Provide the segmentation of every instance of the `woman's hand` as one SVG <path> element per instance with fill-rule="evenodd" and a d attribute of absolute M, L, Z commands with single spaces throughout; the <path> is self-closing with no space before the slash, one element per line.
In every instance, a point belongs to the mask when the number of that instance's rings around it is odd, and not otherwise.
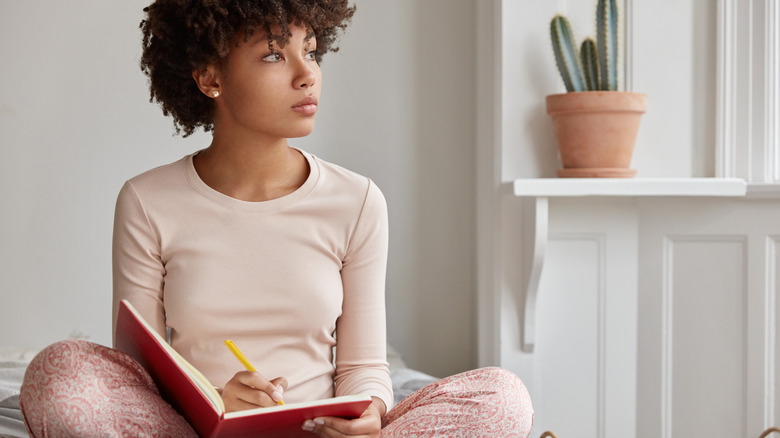
<path fill-rule="evenodd" d="M 240 371 L 233 376 L 226 384 L 221 394 L 227 412 L 237 411 L 262 407 L 276 406 L 282 399 L 283 394 L 289 384 L 284 377 L 278 377 L 272 380 L 268 380 L 258 372 L 244 371 Z"/>
<path fill-rule="evenodd" d="M 322 437 L 330 438 L 353 437 L 379 437 L 381 429 L 381 420 L 386 410 L 385 404 L 379 399 L 374 397 L 372 403 L 359 418 L 348 420 L 335 417 L 321 417 L 306 421 L 302 428 L 307 431 L 314 433 Z"/>

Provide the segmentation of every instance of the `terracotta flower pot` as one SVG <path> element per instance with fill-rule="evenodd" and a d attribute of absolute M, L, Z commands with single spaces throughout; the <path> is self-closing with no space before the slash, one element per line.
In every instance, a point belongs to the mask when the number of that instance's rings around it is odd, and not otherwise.
<path fill-rule="evenodd" d="M 639 127 L 641 115 L 646 111 L 647 95 L 642 93 L 611 91 L 589 91 L 549 95 L 546 97 L 547 111 L 551 116 L 562 162 L 564 168 L 557 171 L 558 177 L 633 177 L 637 170 L 629 168 Z"/>

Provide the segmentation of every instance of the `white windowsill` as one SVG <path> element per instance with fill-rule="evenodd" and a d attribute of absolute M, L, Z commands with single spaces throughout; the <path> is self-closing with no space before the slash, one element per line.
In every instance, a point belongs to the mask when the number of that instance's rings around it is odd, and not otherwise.
<path fill-rule="evenodd" d="M 591 196 L 622 196 L 626 197 L 659 196 L 704 196 L 727 197 L 743 197 L 747 195 L 768 196 L 780 196 L 780 185 L 774 184 L 747 184 L 744 179 L 734 178 L 541 178 L 537 179 L 518 179 L 513 182 L 513 192 L 515 196 L 528 197 L 568 197 Z"/>

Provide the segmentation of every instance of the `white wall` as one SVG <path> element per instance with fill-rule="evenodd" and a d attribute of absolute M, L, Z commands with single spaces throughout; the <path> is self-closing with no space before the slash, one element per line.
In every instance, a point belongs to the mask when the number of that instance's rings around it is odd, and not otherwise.
<path fill-rule="evenodd" d="M 146 82 L 137 65 L 140 42 L 139 24 L 146 1 L 41 0 L 33 2 L 3 2 L 0 17 L 0 146 L 3 158 L 0 162 L 0 348 L 39 348 L 78 331 L 103 344 L 110 343 L 110 246 L 115 195 L 126 178 L 206 146 L 210 138 L 200 133 L 187 139 L 173 138 L 172 125 L 148 99 Z M 313 136 L 290 143 L 373 178 L 384 191 L 390 208 L 391 241 L 387 293 L 389 338 L 411 365 L 439 376 L 466 369 L 475 365 L 473 332 L 474 270 L 474 169 L 475 117 L 473 0 L 407 0 L 388 2 L 357 0 L 358 11 L 338 53 L 327 55 L 323 63 L 324 87 L 319 118 Z"/>
<path fill-rule="evenodd" d="M 111 236 L 114 199 L 124 180 L 146 169 L 173 160 L 206 143 L 205 137 L 194 137 L 184 141 L 172 138 L 172 126 L 148 100 L 147 85 L 137 63 L 140 52 L 139 24 L 143 4 L 139 1 L 106 2 L 94 0 L 63 2 L 52 1 L 4 2 L 0 16 L 0 54 L 3 60 L 0 89 L 0 146 L 4 154 L 0 164 L 0 295 L 0 345 L 7 347 L 39 348 L 78 331 L 105 345 L 110 342 L 111 264 Z"/>

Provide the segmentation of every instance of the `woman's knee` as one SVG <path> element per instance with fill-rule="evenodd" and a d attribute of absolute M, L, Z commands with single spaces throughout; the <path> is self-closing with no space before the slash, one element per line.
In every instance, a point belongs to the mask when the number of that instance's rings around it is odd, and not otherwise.
<path fill-rule="evenodd" d="M 32 360 L 26 370 L 21 390 L 20 398 L 24 401 L 35 395 L 44 395 L 56 390 L 58 386 L 71 384 L 72 378 L 78 377 L 80 370 L 80 359 L 91 353 L 93 347 L 89 342 L 78 340 L 65 340 L 48 346 L 38 353 Z"/>
<path fill-rule="evenodd" d="M 533 422 L 533 409 L 528 392 L 521 380 L 513 373 L 501 368 L 489 367 L 469 371 L 442 379 L 413 394 L 393 408 L 385 417 L 383 436 L 412 435 L 428 436 L 453 434 L 457 433 L 477 437 L 505 437 L 520 438 L 529 436 Z"/>
<path fill-rule="evenodd" d="M 78 388 L 85 385 L 114 382 L 120 377 L 124 380 L 131 380 L 156 392 L 156 388 L 152 380 L 139 364 L 125 354 L 104 346 L 83 340 L 70 339 L 55 343 L 45 348 L 31 361 L 26 370 L 20 398 L 28 398 L 33 395 L 40 396 L 57 393 L 61 391 L 78 392 Z"/>
<path fill-rule="evenodd" d="M 124 389 L 129 387 L 151 393 L 158 393 L 155 385 L 143 368 L 125 354 L 97 344 L 81 340 L 68 340 L 55 343 L 43 349 L 28 365 L 20 392 L 20 406 L 28 428 L 36 436 L 58 435 L 65 436 L 76 436 L 83 432 L 82 428 L 101 419 L 92 417 L 119 395 Z"/>
<path fill-rule="evenodd" d="M 501 428 L 501 436 L 514 437 L 526 437 L 531 431 L 534 413 L 529 392 L 519 377 L 510 371 L 497 367 L 488 367 L 479 369 L 470 372 L 482 382 L 480 386 L 490 388 L 486 392 L 485 409 L 496 412 L 501 412 L 501 420 L 496 419 L 496 426 Z"/>
<path fill-rule="evenodd" d="M 65 411 L 65 406 L 59 406 L 69 399 L 60 395 L 70 390 L 80 371 L 76 365 L 77 360 L 92 348 L 86 341 L 67 340 L 58 342 L 45 348 L 36 355 L 27 367 L 20 391 L 20 407 L 27 426 L 33 436 L 47 436 L 50 431 L 59 430 L 57 425 L 51 424 L 53 419 L 59 416 L 56 413 Z"/>
<path fill-rule="evenodd" d="M 482 368 L 482 371 L 490 375 L 490 379 L 498 390 L 504 392 L 506 396 L 511 396 L 530 401 L 530 397 L 525 386 L 519 377 L 514 373 L 503 368 L 495 367 Z"/>
<path fill-rule="evenodd" d="M 499 395 L 504 401 L 504 408 L 509 412 L 515 423 L 513 429 L 518 432 L 518 436 L 528 436 L 532 428 L 534 413 L 530 395 L 527 389 L 519 377 L 510 371 L 500 368 L 488 368 L 487 370 L 491 375 Z"/>

